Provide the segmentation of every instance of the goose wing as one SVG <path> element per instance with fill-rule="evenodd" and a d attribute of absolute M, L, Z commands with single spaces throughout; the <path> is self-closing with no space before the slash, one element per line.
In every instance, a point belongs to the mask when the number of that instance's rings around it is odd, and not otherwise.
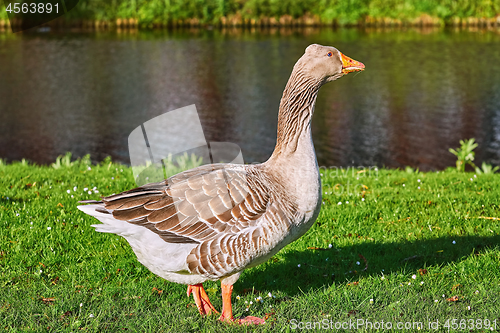
<path fill-rule="evenodd" d="M 187 171 L 174 176 L 163 182 L 145 185 L 128 191 L 103 198 L 104 211 L 109 212 L 116 219 L 143 226 L 156 233 L 165 241 L 171 243 L 199 243 L 216 238 L 221 235 L 237 234 L 255 226 L 259 218 L 265 213 L 269 198 L 263 185 L 247 167 L 236 165 L 230 166 L 223 164 L 204 166 Z"/>

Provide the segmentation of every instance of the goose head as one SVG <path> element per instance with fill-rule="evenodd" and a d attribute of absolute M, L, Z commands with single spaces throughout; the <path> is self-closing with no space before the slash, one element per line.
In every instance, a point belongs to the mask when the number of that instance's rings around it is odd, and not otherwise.
<path fill-rule="evenodd" d="M 296 64 L 294 69 L 298 70 L 306 75 L 311 77 L 322 84 L 335 80 L 351 72 L 360 71 L 364 70 L 365 64 L 347 57 L 335 48 L 330 46 L 324 46 L 317 44 L 312 44 L 307 47 L 304 54 Z"/>

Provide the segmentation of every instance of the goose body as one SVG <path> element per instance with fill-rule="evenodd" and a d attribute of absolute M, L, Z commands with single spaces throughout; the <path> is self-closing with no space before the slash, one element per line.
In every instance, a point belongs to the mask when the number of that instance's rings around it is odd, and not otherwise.
<path fill-rule="evenodd" d="M 278 123 L 278 139 L 273 155 L 265 163 L 250 165 L 222 164 L 205 165 L 177 174 L 162 182 L 145 185 L 132 190 L 106 197 L 101 201 L 77 207 L 82 211 L 97 218 L 102 224 L 94 225 L 96 231 L 112 233 L 122 236 L 128 241 L 140 262 L 155 274 L 169 281 L 188 285 L 188 295 L 193 292 L 200 314 L 208 314 L 216 311 L 210 302 L 201 284 L 208 280 L 221 280 L 223 295 L 223 307 L 221 320 L 233 321 L 230 301 L 232 286 L 244 269 L 263 263 L 285 246 L 302 236 L 313 224 L 319 213 L 321 205 L 321 182 L 312 139 L 310 125 L 317 93 L 321 85 L 354 70 L 362 70 L 364 65 L 346 57 L 334 48 L 313 44 L 307 48 L 305 54 L 296 64 L 281 100 Z M 247 322 L 263 323 L 262 319 L 247 316 Z"/>

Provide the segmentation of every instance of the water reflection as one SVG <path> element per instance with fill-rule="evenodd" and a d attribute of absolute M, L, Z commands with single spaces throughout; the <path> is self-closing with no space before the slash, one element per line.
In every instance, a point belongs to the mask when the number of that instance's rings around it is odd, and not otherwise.
<path fill-rule="evenodd" d="M 322 88 L 319 94 L 313 124 L 313 132 L 319 163 L 323 165 L 383 165 L 391 167 L 414 166 L 423 170 L 440 169 L 454 165 L 454 156 L 448 152 L 448 147 L 456 147 L 460 139 L 475 137 L 479 144 L 477 160 L 500 165 L 500 34 L 498 30 L 486 31 L 358 29 L 337 30 L 307 28 L 303 29 L 248 30 L 232 29 L 217 30 L 195 29 L 182 31 L 61 33 L 12 35 L 0 34 L 0 157 L 15 160 L 27 158 L 38 163 L 51 163 L 60 154 L 70 150 L 78 157 L 89 152 L 94 160 L 101 160 L 107 155 L 128 164 L 127 136 L 135 127 L 165 112 L 196 103 L 207 141 L 232 142 L 240 145 L 246 162 L 264 161 L 270 156 L 275 142 L 279 100 L 293 65 L 309 43 L 333 45 L 347 55 L 365 63 L 367 71 L 350 75 Z"/>

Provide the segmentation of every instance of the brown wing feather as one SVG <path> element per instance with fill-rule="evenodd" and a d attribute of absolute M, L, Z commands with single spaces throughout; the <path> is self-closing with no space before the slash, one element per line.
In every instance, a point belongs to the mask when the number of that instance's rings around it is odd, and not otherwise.
<path fill-rule="evenodd" d="M 212 165 L 193 169 L 174 176 L 162 183 L 153 183 L 128 191 L 103 198 L 105 208 L 112 213 L 114 218 L 145 227 L 156 233 L 167 242 L 176 243 L 202 243 L 207 240 L 214 239 L 225 233 L 236 234 L 247 228 L 256 224 L 256 220 L 265 212 L 267 196 L 263 193 L 251 194 L 250 192 L 258 190 L 262 192 L 262 187 L 240 167 L 236 169 L 224 169 L 224 165 Z M 254 196 L 258 196 L 259 201 L 255 200 Z"/>

